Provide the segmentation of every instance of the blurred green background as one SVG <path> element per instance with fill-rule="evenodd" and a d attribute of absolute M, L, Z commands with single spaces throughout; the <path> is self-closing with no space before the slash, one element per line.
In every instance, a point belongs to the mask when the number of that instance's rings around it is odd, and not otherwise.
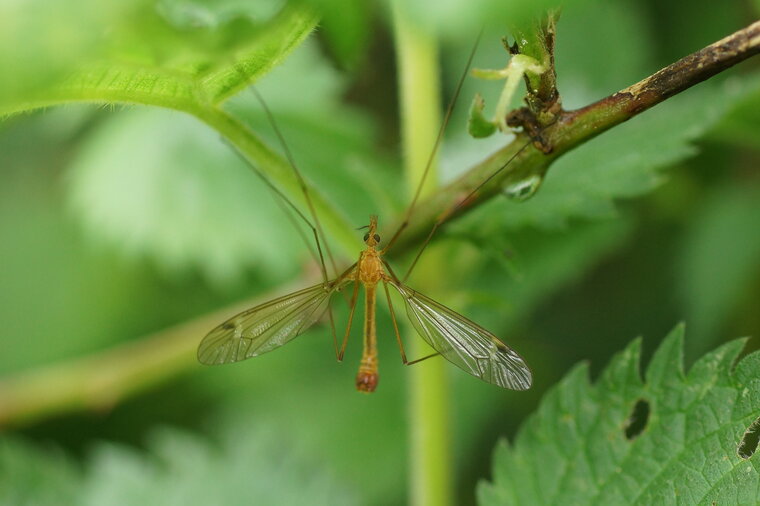
<path fill-rule="evenodd" d="M 524 204 L 497 198 L 452 225 L 437 244 L 451 259 L 440 300 L 493 330 L 525 357 L 534 370 L 535 386 L 528 392 L 501 391 L 449 367 L 458 504 L 473 504 L 475 482 L 488 476 L 491 452 L 499 436 L 511 437 L 545 392 L 577 361 L 589 361 L 595 373 L 635 336 L 643 336 L 646 355 L 678 321 L 687 323 L 687 361 L 734 337 L 760 335 L 760 81 L 757 60 L 750 60 L 668 101 L 565 156 L 552 167 L 538 195 Z M 306 248 L 270 191 L 211 129 L 188 115 L 160 108 L 71 104 L 4 119 L 0 130 L 0 402 L 16 376 L 126 343 L 258 295 L 278 295 L 316 268 Z M 188 355 L 164 378 L 124 401 L 104 399 L 101 410 L 50 415 L 30 423 L 12 424 L 0 437 L 0 484 L 26 484 L 30 496 L 0 495 L 5 504 L 401 504 L 407 499 L 407 372 L 401 364 L 383 303 L 379 326 L 382 383 L 374 396 L 357 395 L 352 386 L 361 346 L 357 325 L 343 364 L 336 364 L 328 331 L 318 327 L 274 354 L 222 368 L 202 368 Z M 258 84 L 308 180 L 355 226 L 365 225 L 369 213 L 397 217 L 407 203 L 401 179 L 393 40 L 386 3 L 324 1 L 321 27 Z M 176 0 L 142 5 L 155 15 L 141 25 L 126 2 L 106 11 L 51 12 L 37 4 L 3 7 L 1 63 L 18 71 L 0 77 L 0 96 L 9 102 L 27 88 L 38 86 L 72 61 L 117 50 L 137 60 L 155 58 L 186 65 L 170 48 L 193 43 L 213 56 L 212 41 L 263 25 L 281 8 L 276 2 L 253 6 L 227 0 L 203 4 Z M 580 107 L 617 91 L 752 22 L 760 11 L 757 1 L 708 2 L 594 1 L 567 2 L 557 27 L 556 60 L 559 87 L 566 109 Z M 450 95 L 481 22 L 496 10 L 506 18 L 523 5 L 482 2 L 415 2 L 409 9 L 440 36 L 445 97 Z M 500 84 L 468 79 L 440 155 L 443 178 L 452 178 L 506 142 L 505 138 L 472 141 L 465 133 L 466 106 L 478 90 L 494 105 Z M 498 37 L 507 33 L 499 18 L 487 28 L 473 66 L 498 69 L 507 62 Z M 227 105 L 273 147 L 278 145 L 250 93 L 242 92 Z M 86 26 L 113 27 L 112 48 L 90 39 Z M 208 329 L 196 326 L 183 339 L 197 343 Z M 165 36 L 140 46 L 140 30 Z M 345 322 L 346 310 L 339 304 L 336 321 Z M 50 65 L 39 55 L 57 54 Z"/>

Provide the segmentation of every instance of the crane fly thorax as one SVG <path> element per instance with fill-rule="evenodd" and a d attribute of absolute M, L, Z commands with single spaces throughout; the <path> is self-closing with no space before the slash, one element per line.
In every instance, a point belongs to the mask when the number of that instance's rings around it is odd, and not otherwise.
<path fill-rule="evenodd" d="M 368 248 L 362 252 L 358 267 L 358 280 L 365 284 L 375 284 L 385 278 L 385 271 L 379 253 L 373 248 Z"/>

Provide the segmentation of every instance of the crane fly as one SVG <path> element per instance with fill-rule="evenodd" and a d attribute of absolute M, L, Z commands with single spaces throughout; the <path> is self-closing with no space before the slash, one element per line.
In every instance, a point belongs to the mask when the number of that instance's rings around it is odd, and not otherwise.
<path fill-rule="evenodd" d="M 378 368 L 376 322 L 376 302 L 378 285 L 382 282 L 403 364 L 409 365 L 439 354 L 466 372 L 487 382 L 507 389 L 524 390 L 531 386 L 531 372 L 521 357 L 490 332 L 456 312 L 403 284 L 382 257 L 388 247 L 378 251 L 377 216 L 371 216 L 364 240 L 367 248 L 361 252 L 359 260 L 334 279 L 284 296 L 242 312 L 213 329 L 202 341 L 198 350 L 198 358 L 201 363 L 212 365 L 231 363 L 260 355 L 283 345 L 302 333 L 324 315 L 331 296 L 354 282 L 347 328 L 337 359 L 342 360 L 355 312 L 359 286 L 363 285 L 365 292 L 364 334 L 364 348 L 356 380 L 356 388 L 362 392 L 372 393 L 378 385 Z M 437 353 L 409 362 L 402 343 L 389 290 L 389 285 L 399 292 L 405 303 L 408 318 L 418 333 Z"/>
<path fill-rule="evenodd" d="M 403 365 L 411 365 L 439 355 L 466 372 L 484 381 L 506 389 L 525 390 L 531 386 L 532 374 L 522 357 L 487 330 L 465 317 L 409 287 L 404 283 L 444 218 L 439 218 L 422 245 L 402 281 L 395 274 L 383 257 L 406 227 L 451 114 L 477 46 L 477 42 L 471 52 L 465 71 L 461 76 L 420 182 L 401 226 L 382 249 L 378 249 L 381 239 L 378 233 L 377 216 L 371 215 L 363 240 L 366 245 L 357 262 L 329 281 L 320 242 L 321 229 L 305 183 L 267 105 L 257 91 L 253 90 L 277 135 L 303 192 L 314 224 L 259 171 L 251 164 L 257 174 L 311 229 L 322 268 L 323 282 L 275 299 L 239 313 L 210 331 L 199 344 L 197 358 L 202 364 L 215 365 L 237 362 L 260 355 L 282 346 L 301 334 L 323 317 L 326 312 L 330 315 L 336 358 L 342 361 L 352 326 L 360 285 L 364 287 L 365 301 L 362 356 L 355 386 L 360 392 L 373 393 L 378 385 L 378 362 L 376 320 L 377 285 L 382 284 L 388 306 L 394 332 Z M 406 356 L 388 286 L 393 287 L 404 301 L 408 319 L 419 334 L 436 352 L 410 362 Z M 338 347 L 330 306 L 331 297 L 345 288 L 353 282 L 348 320 L 342 344 Z M 530 140 L 504 164 L 450 211 L 455 211 L 529 145 Z M 334 267 L 332 256 L 328 247 L 326 251 Z"/>

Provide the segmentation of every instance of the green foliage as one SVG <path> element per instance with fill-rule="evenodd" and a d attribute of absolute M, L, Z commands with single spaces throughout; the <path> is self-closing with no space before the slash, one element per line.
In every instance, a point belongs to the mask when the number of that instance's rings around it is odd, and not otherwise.
<path fill-rule="evenodd" d="M 493 466 L 493 483 L 482 483 L 478 490 L 480 505 L 529 504 L 643 504 L 754 504 L 760 501 L 757 454 L 746 460 L 736 453 L 742 436 L 760 413 L 760 352 L 751 354 L 732 367 L 744 344 L 743 340 L 729 342 L 703 357 L 685 374 L 683 367 L 683 326 L 678 326 L 662 343 L 654 355 L 642 380 L 639 371 L 641 340 L 635 340 L 622 352 L 615 356 L 594 385 L 589 382 L 587 363 L 579 365 L 545 396 L 536 414 L 527 419 L 513 446 L 503 442 L 496 449 Z M 649 405 L 648 419 L 631 432 L 630 418 L 635 405 L 640 400 Z"/>
<path fill-rule="evenodd" d="M 212 283 L 229 285 L 247 269 L 256 268 L 275 279 L 280 278 L 309 251 L 295 236 L 295 228 L 304 226 L 296 217 L 289 223 L 283 202 L 251 172 L 250 167 L 229 146 L 218 141 L 218 136 L 190 117 L 160 111 L 135 110 L 119 112 L 104 120 L 103 126 L 87 137 L 69 168 L 69 200 L 92 237 L 130 255 L 152 258 L 167 272 L 176 273 L 198 268 Z M 342 79 L 328 66 L 313 44 L 305 44 L 283 65 L 256 86 L 273 112 L 300 169 L 335 205 L 362 223 L 371 212 L 387 217 L 398 204 L 391 189 L 399 184 L 389 176 L 387 163 L 374 151 L 372 123 L 366 115 L 339 100 L 344 87 Z M 272 146 L 278 144 L 259 104 L 249 92 L 231 102 L 228 109 L 257 128 Z M 302 98 L 283 91 L 305 73 L 309 75 L 309 94 Z M 307 232 L 305 245 L 313 248 L 313 239 Z M 328 114 L 333 119 L 328 126 L 321 120 Z M 193 227 L 177 226 L 189 220 Z"/>
<path fill-rule="evenodd" d="M 471 105 L 468 121 L 468 131 L 471 136 L 475 138 L 484 138 L 493 134 L 496 130 L 496 125 L 484 117 L 483 112 L 485 104 L 483 98 L 478 94 L 476 94 Z"/>
<path fill-rule="evenodd" d="M 345 217 L 351 230 L 365 224 L 368 215 L 373 213 L 387 219 L 407 203 L 397 173 L 396 159 L 378 151 L 378 121 L 365 110 L 345 100 L 350 83 L 346 76 L 336 71 L 314 41 L 310 40 L 298 48 L 286 61 L 257 83 L 257 87 L 274 113 L 279 126 L 296 163 L 314 189 L 318 190 Z M 269 145 L 280 147 L 268 121 L 252 94 L 244 93 L 229 102 L 228 110 L 249 122 Z M 358 236 L 350 230 L 345 233 L 351 238 L 350 258 L 354 257 Z"/>
<path fill-rule="evenodd" d="M 554 163 L 535 195 L 527 200 L 497 198 L 447 228 L 449 235 L 464 239 L 503 267 L 495 270 L 492 264 L 462 262 L 461 272 L 472 273 L 473 264 L 482 267 L 469 291 L 478 304 L 499 308 L 511 322 L 518 322 L 558 287 L 581 276 L 585 269 L 614 250 L 631 230 L 618 212 L 619 201 L 650 193 L 669 179 L 666 170 L 697 153 L 695 141 L 709 132 L 739 104 L 743 103 L 759 89 L 754 79 L 740 84 L 733 82 L 691 90 L 577 148 Z M 710 227 L 693 226 L 702 233 L 717 232 L 697 244 L 696 238 L 685 245 L 684 254 L 693 259 L 681 264 L 682 295 L 689 316 L 713 322 L 695 323 L 695 344 L 716 336 L 707 326 L 719 321 L 744 288 L 742 276 L 751 276 L 757 269 L 755 245 L 760 238 L 750 224 L 756 214 L 748 205 L 756 192 L 747 186 L 742 193 L 746 196 L 731 204 L 733 221 L 730 230 L 723 228 L 728 222 Z M 728 248 L 737 262 L 729 263 L 715 261 L 716 250 Z M 747 235 L 742 247 L 730 247 L 730 236 Z M 697 215 L 719 219 L 710 212 L 701 209 Z M 709 311 L 700 311 L 696 304 L 709 304 Z M 718 279 L 722 280 L 709 290 L 704 289 Z M 467 276 L 462 276 L 461 283 L 467 283 Z M 604 222 L 596 228 L 592 222 Z"/>
<path fill-rule="evenodd" d="M 615 199 L 631 198 L 651 191 L 665 181 L 661 171 L 696 153 L 694 141 L 711 129 L 732 106 L 746 97 L 747 89 L 738 89 L 734 86 L 704 85 L 699 88 L 691 90 L 617 127 L 560 158 L 550 169 L 540 189 L 531 200 L 520 203 L 503 200 L 500 211 L 505 226 L 512 228 L 531 226 L 546 228 L 560 228 L 573 218 L 597 219 L 615 216 Z"/>
<path fill-rule="evenodd" d="M 7 373 L 64 360 L 166 328 L 255 293 L 280 292 L 283 279 L 301 269 L 307 251 L 269 191 L 219 137 L 225 137 L 303 208 L 301 194 L 259 104 L 243 89 L 253 81 L 269 103 L 297 162 L 317 197 L 317 209 L 335 250 L 353 260 L 367 213 L 379 213 L 383 224 L 408 204 L 397 165 L 396 87 L 386 5 L 322 0 L 306 3 L 177 0 L 114 2 L 4 2 L 0 11 L 0 103 L 2 116 L 69 102 L 153 105 L 174 111 L 65 108 L 5 121 L 0 127 L 0 319 L 2 323 L 0 371 Z M 728 81 L 700 85 L 588 143 L 553 166 L 535 198 L 524 202 L 495 199 L 446 229 L 454 241 L 439 241 L 446 268 L 436 298 L 487 326 L 527 357 L 536 374 L 536 388 L 522 395 L 491 389 L 451 368 L 457 483 L 466 498 L 484 471 L 487 442 L 514 429 L 561 372 L 580 358 L 603 364 L 624 338 L 687 318 L 693 331 L 692 349 L 704 348 L 726 335 L 756 334 L 758 211 L 753 150 L 760 146 L 757 83 L 737 70 Z M 351 386 L 361 346 L 356 323 L 344 365 L 335 365 L 329 331 L 316 329 L 283 350 L 227 369 L 199 368 L 188 358 L 175 371 L 190 371 L 188 384 L 175 382 L 104 414 L 64 417 L 29 431 L 34 443 L 0 439 L 0 502 L 10 504 L 263 503 L 389 504 L 405 500 L 408 420 L 404 417 L 409 370 L 402 367 L 386 312 L 378 310 L 382 385 L 374 397 L 358 397 Z M 637 343 L 616 359 L 597 386 L 589 386 L 582 366 L 563 381 L 524 427 L 514 449 L 498 449 L 493 484 L 481 489 L 482 502 L 557 492 L 557 501 L 584 503 L 605 471 L 609 495 L 663 464 L 663 473 L 647 493 L 653 494 L 694 469 L 743 493 L 757 459 L 736 460 L 736 442 L 757 414 L 757 383 L 737 389 L 759 366 L 754 354 L 730 374 L 727 369 L 737 343 L 706 357 L 686 376 L 678 373 L 678 338 L 673 336 L 649 370 L 646 384 L 637 376 Z M 566 107 L 584 106 L 739 28 L 747 6 L 739 2 L 723 4 L 717 28 L 711 27 L 712 11 L 677 1 L 670 7 L 651 2 L 567 2 L 557 27 L 558 84 Z M 508 57 L 499 41 L 505 26 L 544 2 L 443 2 L 425 0 L 398 3 L 445 41 L 440 54 L 449 92 L 482 21 L 494 22 L 483 36 L 474 67 L 501 68 Z M 507 142 L 502 135 L 462 145 L 467 108 L 459 105 L 440 156 L 453 176 Z M 625 439 L 626 420 L 640 397 L 651 403 L 649 423 L 635 440 Z M 233 422 L 218 435 L 154 430 L 166 422 L 193 428 L 220 415 Z M 108 439 L 80 464 L 38 441 L 90 448 L 97 439 Z M 681 497 L 693 497 L 706 482 L 696 470 Z M 465 102 L 488 84 L 469 78 L 461 99 Z M 129 449 L 122 441 L 142 441 L 151 433 L 148 451 Z M 81 238 L 82 229 L 109 248 L 93 248 Z M 344 303 L 334 310 L 338 328 L 347 320 Z M 697 439 L 712 422 L 720 430 L 710 439 Z M 205 329 L 189 332 L 185 344 L 199 341 Z M 499 90 L 483 91 L 489 104 L 495 104 Z M 594 463 L 580 459 L 584 446 L 594 453 Z M 668 427 L 689 440 L 663 438 Z M 136 257 L 125 263 L 111 248 Z M 230 288 L 223 292 L 209 288 L 208 281 Z M 630 458 L 613 471 L 627 447 Z M 563 482 L 558 465 L 569 466 Z"/>
<path fill-rule="evenodd" d="M 66 457 L 60 449 L 52 447 L 42 447 L 36 448 L 29 444 L 9 437 L 0 437 L 0 506 L 25 506 L 58 504 L 64 506 L 77 504 L 78 488 L 80 473 L 72 460 Z"/>
<path fill-rule="evenodd" d="M 48 75 L 43 86 L 0 96 L 0 114 L 9 114 L 74 101 L 149 104 L 188 112 L 212 126 L 274 182 L 291 194 L 292 199 L 303 203 L 304 198 L 288 164 L 265 145 L 237 119 L 221 108 L 222 102 L 268 72 L 306 38 L 316 24 L 316 15 L 307 5 L 296 2 L 287 4 L 277 9 L 266 9 L 271 18 L 261 22 L 261 9 L 248 10 L 222 2 L 210 8 L 198 8 L 191 3 L 171 2 L 156 5 L 147 1 L 131 5 L 118 16 L 99 44 L 97 53 L 88 51 L 90 44 L 71 44 L 71 51 L 77 56 L 59 65 L 52 54 L 51 68 L 59 68 L 57 77 Z M 324 225 L 344 245 L 353 243 L 345 231 L 349 228 L 325 201 L 314 195 L 315 207 L 321 212 Z M 34 19 L 34 10 L 29 8 L 20 12 L 18 19 Z M 47 58 L 42 51 L 30 61 Z"/>
<path fill-rule="evenodd" d="M 156 434 L 150 446 L 156 456 L 155 460 L 115 445 L 103 445 L 95 452 L 85 484 L 86 504 L 112 504 L 131 505 L 176 503 L 189 505 L 228 504 L 234 503 L 344 505 L 353 504 L 351 496 L 324 467 L 299 455 L 287 445 L 283 446 L 271 438 L 273 428 L 252 430 L 248 427 L 235 427 L 224 431 L 221 448 L 214 448 L 192 436 L 166 430 Z"/>
<path fill-rule="evenodd" d="M 76 505 L 114 505 L 125 506 L 151 504 L 207 505 L 212 504 L 291 504 L 344 505 L 355 504 L 355 498 L 323 465 L 288 446 L 280 444 L 270 437 L 277 431 L 273 428 L 229 427 L 222 431 L 219 448 L 201 440 L 196 436 L 169 429 L 156 430 L 151 438 L 148 453 L 111 443 L 100 443 L 90 453 L 83 471 L 58 451 L 46 451 L 16 440 L 7 438 L 0 440 L 0 505 L 17 506 L 39 504 Z"/>
<path fill-rule="evenodd" d="M 266 265 L 272 279 L 282 279 L 299 257 L 296 253 L 302 246 L 287 222 L 269 188 L 264 187 L 243 161 L 199 123 L 188 116 L 173 114 L 158 110 L 131 110 L 115 115 L 89 137 L 68 170 L 69 201 L 91 237 L 131 256 L 143 256 L 153 259 L 167 272 L 176 273 L 198 269 L 212 282 L 229 284 L 241 278 L 245 268 Z M 271 227 L 273 221 L 282 225 Z"/>
<path fill-rule="evenodd" d="M 622 219 L 616 222 L 577 223 L 562 231 L 552 232 L 526 230 L 512 234 L 508 239 L 499 235 L 495 228 L 488 235 L 488 227 L 484 231 L 484 237 L 491 237 L 490 241 L 482 243 L 470 236 L 466 239 L 491 261 L 479 264 L 484 267 L 474 279 L 468 280 L 464 276 L 459 282 L 466 286 L 470 304 L 479 321 L 488 322 L 490 312 L 498 311 L 499 321 L 513 325 L 525 320 L 555 288 L 574 282 L 606 256 L 619 247 L 631 233 L 631 224 Z M 459 272 L 469 272 L 465 264 L 473 259 L 462 260 Z"/>
<path fill-rule="evenodd" d="M 193 4 L 166 2 L 158 9 L 152 2 L 142 1 L 117 9 L 104 9 L 99 2 L 82 2 L 55 24 L 65 27 L 67 19 L 80 29 L 75 33 L 99 32 L 98 28 L 107 24 L 109 28 L 95 44 L 78 40 L 57 41 L 66 49 L 62 57 L 57 45 L 51 43 L 42 47 L 32 46 L 33 53 L 17 65 L 31 73 L 36 73 L 35 62 L 44 61 L 54 69 L 58 79 L 47 77 L 45 85 L 0 95 L 0 113 L 11 113 L 62 101 L 97 100 L 138 102 L 189 110 L 220 102 L 272 68 L 310 33 L 316 21 L 315 16 L 303 7 L 286 7 L 276 14 L 270 22 L 263 23 L 241 7 L 234 9 L 218 4 L 213 8 L 190 8 Z M 21 32 L 24 23 L 38 23 L 39 7 L 32 3 L 18 9 L 10 19 L 11 26 Z M 88 12 L 103 13 L 101 17 L 91 14 L 78 19 L 74 17 Z M 33 33 L 23 35 L 31 38 Z"/>
<path fill-rule="evenodd" d="M 320 26 L 331 51 L 337 61 L 346 68 L 355 69 L 364 62 L 370 34 L 372 10 L 379 8 L 372 3 L 361 0 L 310 0 L 321 16 Z"/>
<path fill-rule="evenodd" d="M 624 1 L 606 2 L 580 2 L 571 9 L 563 9 L 557 24 L 557 36 L 555 53 L 558 87 L 561 93 L 563 105 L 566 109 L 576 109 L 617 91 L 649 75 L 674 60 L 660 58 L 659 51 L 649 10 L 641 4 Z M 688 42 L 691 47 L 673 58 L 678 58 L 702 47 L 709 38 L 702 35 L 698 38 L 693 36 Z"/>
<path fill-rule="evenodd" d="M 729 185 L 716 189 L 710 199 L 703 203 L 690 224 L 682 246 L 683 257 L 679 265 L 679 278 L 680 294 L 690 326 L 689 350 L 701 350 L 705 348 L 704 343 L 713 342 L 726 322 L 741 309 L 740 305 L 744 295 L 751 289 L 752 281 L 760 275 L 760 234 L 748 232 L 757 227 L 757 220 L 760 215 L 760 186 L 756 184 Z"/>

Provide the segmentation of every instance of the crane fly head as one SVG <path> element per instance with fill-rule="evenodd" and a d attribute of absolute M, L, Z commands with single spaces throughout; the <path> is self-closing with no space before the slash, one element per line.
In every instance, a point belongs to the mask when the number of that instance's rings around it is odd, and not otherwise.
<path fill-rule="evenodd" d="M 377 215 L 371 215 L 369 225 L 367 226 L 368 230 L 363 239 L 366 244 L 371 247 L 377 246 L 380 241 L 380 237 L 377 231 Z"/>

